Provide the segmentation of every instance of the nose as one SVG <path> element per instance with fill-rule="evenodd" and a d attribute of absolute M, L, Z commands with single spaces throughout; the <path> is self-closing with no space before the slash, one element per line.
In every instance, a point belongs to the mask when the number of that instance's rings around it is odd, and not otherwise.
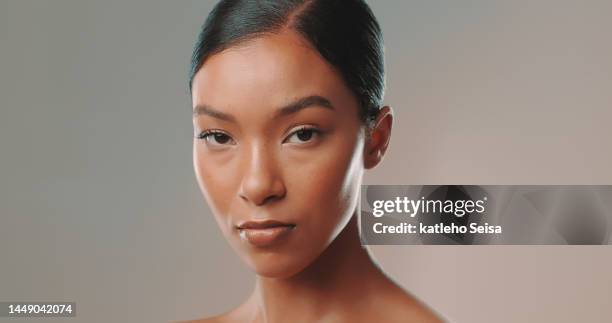
<path fill-rule="evenodd" d="M 255 147 L 250 150 L 248 158 L 244 158 L 247 162 L 244 167 L 244 171 L 239 193 L 240 197 L 247 202 L 257 206 L 261 206 L 283 198 L 287 192 L 282 178 L 277 159 L 274 153 L 266 149 L 264 146 L 260 145 L 259 147 Z"/>

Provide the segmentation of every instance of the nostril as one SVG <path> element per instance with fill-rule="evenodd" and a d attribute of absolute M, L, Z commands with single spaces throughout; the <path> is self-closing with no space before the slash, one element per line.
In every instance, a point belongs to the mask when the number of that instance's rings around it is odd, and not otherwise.
<path fill-rule="evenodd" d="M 250 197 L 244 194 L 240 194 L 240 198 L 246 202 L 252 203 L 257 206 L 260 206 L 268 204 L 273 203 L 276 201 L 280 200 L 284 197 L 284 193 L 283 195 L 274 195 L 276 194 L 265 196 L 267 197 L 259 198 L 256 196 L 251 196 L 253 197 L 249 198 Z"/>
<path fill-rule="evenodd" d="M 274 202 L 275 201 L 279 200 L 282 198 L 279 196 L 269 196 L 262 201 L 261 205 L 263 205 Z"/>
<path fill-rule="evenodd" d="M 244 160 L 249 164 L 245 166 L 245 170 L 240 187 L 240 198 L 246 202 L 257 206 L 271 203 L 280 199 L 285 195 L 285 184 L 281 175 L 281 171 L 278 164 L 273 155 L 262 149 L 255 149 L 251 157 Z"/>
<path fill-rule="evenodd" d="M 273 185 L 265 187 L 249 188 L 244 187 L 240 192 L 239 197 L 244 201 L 259 206 L 275 202 L 282 199 L 286 194 L 284 185 L 281 183 L 276 183 Z"/>

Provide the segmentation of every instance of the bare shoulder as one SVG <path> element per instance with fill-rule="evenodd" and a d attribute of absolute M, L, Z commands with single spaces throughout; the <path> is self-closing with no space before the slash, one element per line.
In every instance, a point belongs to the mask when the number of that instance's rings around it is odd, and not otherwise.
<path fill-rule="evenodd" d="M 177 321 L 172 323 L 233 323 L 242 322 L 246 321 L 248 314 L 246 310 L 246 306 L 244 304 L 230 311 L 211 317 L 192 320 L 184 321 Z"/>
<path fill-rule="evenodd" d="M 402 306 L 399 306 L 394 309 L 389 309 L 388 313 L 393 313 L 392 317 L 403 318 L 397 321 L 404 321 L 405 318 L 410 317 L 412 322 L 429 323 L 447 323 L 448 321 L 442 318 L 440 314 L 437 313 L 431 308 L 429 306 L 413 297 L 408 300 L 403 300 L 401 303 Z"/>
<path fill-rule="evenodd" d="M 227 323 L 240 322 L 239 320 L 228 313 L 224 313 L 216 316 L 211 317 L 192 320 L 184 321 L 178 321 L 172 323 Z"/>
<path fill-rule="evenodd" d="M 216 323 L 221 322 L 216 319 L 216 317 L 211 317 L 209 318 L 205 318 L 193 320 L 183 321 L 174 321 L 170 323 Z"/>
<path fill-rule="evenodd" d="M 380 293 L 375 306 L 377 314 L 374 314 L 379 317 L 384 316 L 386 322 L 401 322 L 436 323 L 446 323 L 450 322 L 422 301 L 399 286 L 396 285 L 387 289 L 385 293 Z"/>
<path fill-rule="evenodd" d="M 221 315 L 217 316 L 206 318 L 184 321 L 178 321 L 172 323 L 221 323 L 230 322 L 225 318 L 222 316 L 224 315 Z"/>

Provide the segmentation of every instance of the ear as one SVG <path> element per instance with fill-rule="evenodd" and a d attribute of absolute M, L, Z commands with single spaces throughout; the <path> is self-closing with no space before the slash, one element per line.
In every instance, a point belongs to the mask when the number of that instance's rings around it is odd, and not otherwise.
<path fill-rule="evenodd" d="M 364 148 L 364 166 L 367 170 L 373 168 L 381 162 L 390 142 L 390 139 L 393 121 L 393 112 L 391 107 L 387 106 L 383 106 L 379 111 L 373 125 L 373 127 L 368 129 L 370 135 L 367 138 Z"/>

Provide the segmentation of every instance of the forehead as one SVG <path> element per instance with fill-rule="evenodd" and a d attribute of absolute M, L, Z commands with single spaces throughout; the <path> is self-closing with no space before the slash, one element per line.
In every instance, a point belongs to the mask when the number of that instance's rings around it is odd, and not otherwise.
<path fill-rule="evenodd" d="M 293 31 L 287 31 L 282 33 L 263 36 L 234 46 L 208 58 L 194 77 L 192 91 L 193 105 L 207 104 L 225 110 L 232 110 L 243 106 L 257 107 L 259 111 L 280 106 L 296 98 L 311 95 L 320 95 L 326 97 L 335 105 L 344 105 L 356 102 L 337 71 L 315 50 L 301 37 Z"/>

